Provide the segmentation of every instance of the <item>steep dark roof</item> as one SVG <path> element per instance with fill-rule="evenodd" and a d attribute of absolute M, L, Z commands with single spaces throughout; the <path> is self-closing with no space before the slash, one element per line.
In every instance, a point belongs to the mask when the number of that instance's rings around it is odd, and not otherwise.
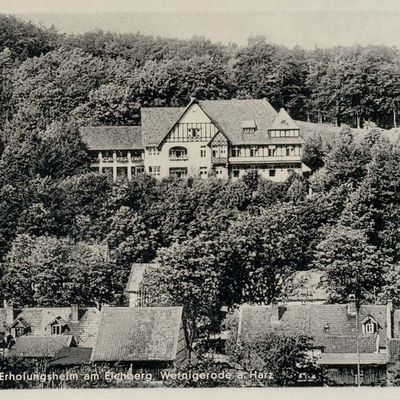
<path fill-rule="evenodd" d="M 25 335 L 17 338 L 15 343 L 9 353 L 10 356 L 39 358 L 42 357 L 54 357 L 55 354 L 64 347 L 68 347 L 74 344 L 72 335 L 34 336 L 36 335 Z"/>
<path fill-rule="evenodd" d="M 182 315 L 182 307 L 108 307 L 103 309 L 103 313 L 98 334 L 91 358 L 92 361 L 174 361 L 177 355 L 178 343 L 180 331 Z"/>
<path fill-rule="evenodd" d="M 361 332 L 361 328 L 356 329 L 355 324 L 355 317 L 348 316 L 346 304 L 335 304 L 331 305 L 321 304 L 291 304 L 289 303 L 285 306 L 279 306 L 279 311 L 280 318 L 278 322 L 274 324 L 271 317 L 273 314 L 271 306 L 242 306 L 240 314 L 240 323 L 239 330 L 241 337 L 245 340 L 258 340 L 275 331 L 290 334 L 304 334 L 313 337 L 316 346 L 325 346 L 327 337 L 341 335 L 350 336 Z M 386 321 L 386 306 L 382 305 L 361 305 L 359 313 L 359 322 L 369 314 L 376 320 L 379 325 L 378 335 L 385 337 Z M 339 349 L 336 352 L 344 352 Z"/>
<path fill-rule="evenodd" d="M 155 263 L 134 263 L 131 268 L 131 270 L 126 290 L 128 292 L 138 292 L 140 289 L 141 285 L 143 281 L 143 277 L 146 270 L 147 269 L 156 265 L 158 265 Z"/>
<path fill-rule="evenodd" d="M 65 347 L 56 353 L 53 359 L 49 361 L 48 365 L 53 366 L 79 365 L 84 364 L 89 364 L 92 351 L 92 348 L 82 347 Z"/>
<path fill-rule="evenodd" d="M 95 126 L 93 127 L 84 127 L 80 128 L 80 133 L 84 142 L 87 144 L 90 150 L 137 150 L 142 149 L 141 128 L 140 126 Z"/>

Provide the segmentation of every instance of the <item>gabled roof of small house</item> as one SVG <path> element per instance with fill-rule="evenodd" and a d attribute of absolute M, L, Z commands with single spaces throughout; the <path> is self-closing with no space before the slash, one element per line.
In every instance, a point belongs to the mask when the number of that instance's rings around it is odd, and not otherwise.
<path fill-rule="evenodd" d="M 215 124 L 219 130 L 221 130 L 233 145 L 254 144 L 271 144 L 288 143 L 299 144 L 304 143 L 302 137 L 270 138 L 268 132 L 278 114 L 266 99 L 233 99 L 231 100 L 195 100 L 201 108 Z M 174 126 L 186 109 L 186 107 L 154 107 L 154 108 L 141 108 L 142 122 L 142 134 L 144 146 L 157 146 Z M 257 128 L 254 133 L 243 133 L 243 121 L 252 121 Z"/>
<path fill-rule="evenodd" d="M 105 307 L 103 311 L 98 333 L 90 361 L 129 361 L 133 362 L 148 361 L 174 361 L 177 355 L 182 317 L 182 307 Z"/>
<path fill-rule="evenodd" d="M 81 127 L 80 132 L 82 139 L 86 143 L 90 150 L 138 150 L 142 149 L 141 126 L 92 126 L 90 127 Z"/>
<path fill-rule="evenodd" d="M 76 365 L 89 364 L 92 352 L 92 348 L 88 347 L 64 347 L 56 353 L 53 359 L 49 361 L 48 365 L 53 366 L 61 366 Z"/>
<path fill-rule="evenodd" d="M 22 316 L 18 316 L 8 328 L 12 328 L 19 324 L 21 324 L 26 328 L 30 327 L 29 323 L 26 321 L 25 320 Z"/>
<path fill-rule="evenodd" d="M 157 265 L 157 263 L 133 263 L 131 269 L 130 274 L 126 290 L 128 292 L 139 292 L 142 284 L 144 275 L 147 269 L 148 269 Z"/>
<path fill-rule="evenodd" d="M 69 347 L 74 345 L 73 337 L 70 335 L 37 336 L 37 335 L 24 335 L 17 338 L 9 353 L 10 356 L 39 358 L 44 357 L 53 357 L 60 350 L 65 347 Z"/>
<path fill-rule="evenodd" d="M 50 326 L 56 324 L 63 326 L 67 326 L 69 324 L 61 317 L 57 317 L 55 318 L 47 324 Z"/>
<path fill-rule="evenodd" d="M 241 337 L 245 340 L 258 340 L 273 332 L 292 334 L 303 334 L 313 337 L 315 346 L 324 346 L 325 342 L 327 336 L 336 336 L 341 335 L 350 336 L 361 332 L 360 325 L 357 330 L 355 326 L 355 318 L 350 316 L 347 311 L 348 304 L 288 304 L 284 306 L 278 306 L 280 318 L 278 323 L 274 324 L 271 320 L 273 313 L 273 307 L 269 306 L 242 306 L 240 311 L 239 324 L 239 330 Z M 372 315 L 379 325 L 379 327 L 386 327 L 386 305 L 361 305 L 359 312 L 359 322 L 367 315 Z"/>

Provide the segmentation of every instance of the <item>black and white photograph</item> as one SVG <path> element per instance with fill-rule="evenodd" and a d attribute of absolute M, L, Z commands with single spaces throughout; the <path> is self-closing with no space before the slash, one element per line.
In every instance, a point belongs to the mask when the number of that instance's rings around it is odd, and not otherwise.
<path fill-rule="evenodd" d="M 223 389 L 244 398 L 256 388 L 260 396 L 303 393 L 339 393 L 342 399 L 354 392 L 377 399 L 384 393 L 400 397 L 400 303 L 400 1 L 324 0 L 185 0 L 0 0 L 0 394 L 47 393 L 97 392 L 151 393 L 199 393 L 210 389 L 213 397 Z"/>

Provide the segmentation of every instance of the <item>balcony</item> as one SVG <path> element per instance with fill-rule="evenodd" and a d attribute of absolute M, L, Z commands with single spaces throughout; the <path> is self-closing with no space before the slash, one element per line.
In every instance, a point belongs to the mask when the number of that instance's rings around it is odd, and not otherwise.
<path fill-rule="evenodd" d="M 222 164 L 227 164 L 228 162 L 228 157 L 226 156 L 222 157 L 212 157 L 211 159 L 211 163 L 215 165 Z"/>
<path fill-rule="evenodd" d="M 127 163 L 128 161 L 128 157 L 117 157 L 116 160 L 118 163 Z"/>
<path fill-rule="evenodd" d="M 114 162 L 114 158 L 112 157 L 103 157 L 102 160 L 103 163 L 112 163 Z"/>
<path fill-rule="evenodd" d="M 187 161 L 188 159 L 187 155 L 183 155 L 185 156 L 170 156 L 169 159 L 171 161 Z"/>
<path fill-rule="evenodd" d="M 242 163 L 247 164 L 265 162 L 272 162 L 270 163 L 277 162 L 300 162 L 301 160 L 301 156 L 299 155 L 292 155 L 288 156 L 254 156 L 252 157 L 248 156 L 232 157 L 228 158 L 230 163 L 235 163 L 239 164 Z"/>

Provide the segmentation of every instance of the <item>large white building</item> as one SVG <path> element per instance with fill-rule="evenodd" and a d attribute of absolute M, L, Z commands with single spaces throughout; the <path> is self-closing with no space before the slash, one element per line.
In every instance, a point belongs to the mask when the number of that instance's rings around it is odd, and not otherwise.
<path fill-rule="evenodd" d="M 212 174 L 220 178 L 239 178 L 251 170 L 256 170 L 265 178 L 275 181 L 285 181 L 292 170 L 298 173 L 309 171 L 308 167 L 301 162 L 301 158 L 304 141 L 300 134 L 300 129 L 283 108 L 278 112 L 265 100 L 203 100 L 192 99 L 186 107 L 155 107 L 141 109 L 141 127 L 134 126 L 114 127 L 81 127 L 81 135 L 92 153 L 92 169 L 112 175 L 115 180 L 144 172 L 157 178 L 172 176 L 180 177 L 193 176 L 207 177 Z"/>

